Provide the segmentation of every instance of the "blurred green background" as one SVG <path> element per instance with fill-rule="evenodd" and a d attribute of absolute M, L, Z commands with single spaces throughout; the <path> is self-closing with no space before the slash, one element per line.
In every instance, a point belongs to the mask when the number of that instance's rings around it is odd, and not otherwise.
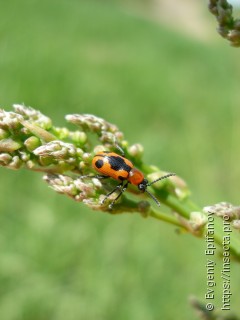
<path fill-rule="evenodd" d="M 192 27 L 181 28 L 184 20 L 172 19 L 175 7 L 159 16 L 151 1 L 47 0 L 0 1 L 0 105 L 10 111 L 13 103 L 24 103 L 40 110 L 51 118 L 57 126 L 65 125 L 64 116 L 69 113 L 92 113 L 118 125 L 130 143 L 141 142 L 145 149 L 144 159 L 150 164 L 156 164 L 165 170 L 175 172 L 186 180 L 192 192 L 193 199 L 201 206 L 227 201 L 239 205 L 239 135 L 240 99 L 239 80 L 240 76 L 239 49 L 232 48 L 215 32 L 216 24 L 203 2 L 197 9 L 203 12 L 203 19 L 198 23 L 204 27 L 202 35 L 194 33 L 195 19 L 191 10 L 185 12 L 185 22 L 193 23 Z M 113 216 L 89 210 L 83 205 L 56 194 L 45 185 L 39 174 L 22 170 L 17 173 L 0 167 L 0 320 L 76 320 L 109 320 L 198 319 L 188 303 L 189 295 L 195 295 L 203 302 L 206 291 L 205 243 L 188 235 L 178 235 L 174 227 L 135 215 Z M 237 265 L 231 264 L 232 292 L 236 295 L 240 278 Z M 221 281 L 216 289 L 216 308 L 221 306 Z M 231 305 L 233 311 L 239 309 L 237 299 L 233 297 Z M 221 270 L 221 259 L 216 267 Z"/>

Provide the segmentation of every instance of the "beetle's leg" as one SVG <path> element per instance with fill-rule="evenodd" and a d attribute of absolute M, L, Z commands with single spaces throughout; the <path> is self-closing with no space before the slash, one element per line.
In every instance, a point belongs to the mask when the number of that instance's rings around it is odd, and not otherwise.
<path fill-rule="evenodd" d="M 79 177 L 84 179 L 85 178 L 91 178 L 104 179 L 109 178 L 109 176 L 101 175 L 84 175 Z"/>
<path fill-rule="evenodd" d="M 109 206 L 110 209 L 112 209 L 112 208 L 115 203 L 125 191 L 127 189 L 128 185 L 129 182 L 127 182 L 124 186 L 122 182 L 122 187 L 120 193 L 118 195 L 112 202 Z"/>
<path fill-rule="evenodd" d="M 104 203 L 109 196 L 117 190 L 122 188 L 123 184 L 123 182 L 120 183 L 120 184 L 115 187 L 112 191 L 105 195 L 104 199 L 101 201 L 101 204 L 105 204 Z"/>
<path fill-rule="evenodd" d="M 110 178 L 109 176 L 101 175 L 94 175 L 93 178 L 101 179 L 105 179 Z"/>

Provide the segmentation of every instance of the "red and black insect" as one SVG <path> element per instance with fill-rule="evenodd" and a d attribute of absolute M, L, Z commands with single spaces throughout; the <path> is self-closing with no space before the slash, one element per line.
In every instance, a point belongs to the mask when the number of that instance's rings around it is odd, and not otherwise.
<path fill-rule="evenodd" d="M 116 191 L 120 189 L 119 193 L 109 206 L 111 209 L 114 204 L 120 197 L 127 188 L 129 183 L 137 186 L 141 192 L 147 192 L 157 204 L 159 207 L 160 204 L 156 197 L 147 190 L 147 186 L 148 187 L 160 180 L 162 180 L 175 175 L 174 173 L 170 173 L 163 176 L 157 179 L 150 183 L 145 179 L 143 174 L 141 171 L 134 167 L 131 161 L 125 158 L 124 152 L 120 146 L 116 145 L 117 149 L 121 152 L 122 155 L 112 152 L 98 152 L 94 157 L 92 161 L 92 167 L 101 174 L 94 177 L 101 179 L 108 178 L 112 178 L 116 180 L 121 181 L 121 183 L 115 187 L 112 191 L 108 193 L 102 201 L 102 205 L 108 197 Z"/>

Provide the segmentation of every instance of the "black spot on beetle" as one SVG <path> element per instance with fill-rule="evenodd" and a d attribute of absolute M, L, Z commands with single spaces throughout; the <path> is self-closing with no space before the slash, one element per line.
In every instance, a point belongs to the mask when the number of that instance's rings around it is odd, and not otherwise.
<path fill-rule="evenodd" d="M 129 172 L 130 172 L 132 168 L 128 165 L 126 163 L 123 158 L 122 158 L 119 156 L 111 156 L 107 159 L 109 160 L 109 165 L 110 163 L 111 169 L 112 169 L 116 171 L 123 170 Z"/>
<path fill-rule="evenodd" d="M 102 168 L 103 164 L 104 164 L 103 160 L 99 159 L 95 162 L 95 165 L 98 169 Z"/>

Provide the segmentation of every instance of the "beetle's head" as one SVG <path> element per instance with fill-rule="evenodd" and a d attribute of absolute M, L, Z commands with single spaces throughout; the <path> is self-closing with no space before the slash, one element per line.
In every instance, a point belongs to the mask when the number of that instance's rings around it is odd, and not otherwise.
<path fill-rule="evenodd" d="M 176 174 L 172 173 L 168 173 L 170 174 L 166 174 L 166 175 L 159 178 L 150 183 L 149 183 L 147 179 L 143 179 L 138 185 L 139 190 L 142 192 L 147 192 L 150 197 L 155 201 L 158 206 L 160 206 L 160 203 L 154 195 L 147 190 L 147 187 L 157 182 L 157 181 L 165 179 L 171 176 L 173 176 Z"/>

